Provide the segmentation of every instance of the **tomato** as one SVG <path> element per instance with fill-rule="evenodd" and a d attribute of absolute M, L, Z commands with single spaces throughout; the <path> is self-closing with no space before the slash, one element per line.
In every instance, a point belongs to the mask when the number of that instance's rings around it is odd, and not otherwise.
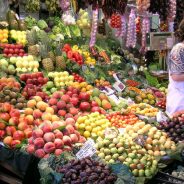
<path fill-rule="evenodd" d="M 11 48 L 10 47 L 9 52 L 10 54 L 14 54 L 14 50 Z"/>
<path fill-rule="evenodd" d="M 10 53 L 9 52 L 9 49 L 7 48 L 6 48 L 2 51 L 6 54 Z"/>
<path fill-rule="evenodd" d="M 14 51 L 15 54 L 18 54 L 19 53 L 19 49 L 16 48 Z"/>
<path fill-rule="evenodd" d="M 19 50 L 20 53 L 24 53 L 25 51 L 22 49 Z"/>

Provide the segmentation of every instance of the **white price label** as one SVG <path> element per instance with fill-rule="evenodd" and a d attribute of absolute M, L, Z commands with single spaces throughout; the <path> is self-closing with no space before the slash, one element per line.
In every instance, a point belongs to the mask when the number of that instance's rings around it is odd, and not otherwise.
<path fill-rule="evenodd" d="M 120 101 L 119 100 L 117 96 L 113 94 L 111 95 L 107 96 L 117 104 L 119 104 Z"/>
<path fill-rule="evenodd" d="M 126 129 L 124 128 L 120 128 L 118 129 L 121 136 L 122 135 L 124 134 Z"/>
<path fill-rule="evenodd" d="M 82 65 L 82 70 L 84 73 L 87 69 L 87 66 L 86 65 Z"/>
<path fill-rule="evenodd" d="M 95 146 L 95 142 L 91 139 L 88 139 L 90 140 L 87 140 L 82 148 L 78 151 L 76 155 L 78 159 L 82 159 L 87 157 L 90 156 L 90 157 L 94 155 L 96 152 L 96 148 L 93 146 Z"/>
<path fill-rule="evenodd" d="M 115 82 L 113 86 L 118 92 L 122 92 L 125 88 L 125 86 L 122 82 L 118 81 L 116 82 Z"/>
<path fill-rule="evenodd" d="M 169 120 L 168 119 L 164 114 L 163 112 L 159 111 L 157 114 L 156 118 L 157 122 L 161 122 Z"/>

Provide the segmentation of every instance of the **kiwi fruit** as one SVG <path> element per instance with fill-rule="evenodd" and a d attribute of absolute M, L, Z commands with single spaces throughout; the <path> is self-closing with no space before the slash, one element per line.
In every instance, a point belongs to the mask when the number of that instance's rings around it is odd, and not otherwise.
<path fill-rule="evenodd" d="M 12 92 L 9 90 L 3 90 L 3 93 L 6 95 L 8 95 Z"/>
<path fill-rule="evenodd" d="M 17 99 L 17 102 L 20 103 L 24 103 L 25 101 L 26 100 L 22 97 L 21 97 Z"/>
<path fill-rule="evenodd" d="M 15 106 L 16 108 L 21 109 L 24 107 L 23 103 L 17 103 Z"/>
<path fill-rule="evenodd" d="M 11 92 L 10 94 L 11 98 L 17 98 L 17 94 L 15 92 Z"/>
<path fill-rule="evenodd" d="M 6 97 L 4 98 L 6 102 L 9 102 L 11 98 L 9 97 L 11 96 L 6 95 L 8 96 L 4 96 Z"/>
<path fill-rule="evenodd" d="M 12 91 L 17 93 L 21 91 L 20 90 L 19 88 L 12 88 Z"/>
<path fill-rule="evenodd" d="M 16 99 L 11 99 L 10 103 L 13 105 L 15 105 L 17 103 Z"/>

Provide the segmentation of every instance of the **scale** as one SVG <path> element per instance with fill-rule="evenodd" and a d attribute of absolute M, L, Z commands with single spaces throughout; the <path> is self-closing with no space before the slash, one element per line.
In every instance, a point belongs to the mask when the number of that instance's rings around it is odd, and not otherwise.
<path fill-rule="evenodd" d="M 162 70 L 165 71 L 167 70 L 167 60 L 170 49 L 171 50 L 175 43 L 175 39 L 174 34 L 173 32 L 152 32 L 147 34 L 146 45 L 147 50 L 150 51 L 159 51 L 159 65 L 160 65 Z"/>

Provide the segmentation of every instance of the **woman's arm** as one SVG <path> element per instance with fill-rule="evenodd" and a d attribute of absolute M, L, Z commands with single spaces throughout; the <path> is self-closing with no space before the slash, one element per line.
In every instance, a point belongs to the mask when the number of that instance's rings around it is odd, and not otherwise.
<path fill-rule="evenodd" d="M 175 81 L 180 82 L 184 82 L 184 74 L 171 74 L 172 79 Z"/>

